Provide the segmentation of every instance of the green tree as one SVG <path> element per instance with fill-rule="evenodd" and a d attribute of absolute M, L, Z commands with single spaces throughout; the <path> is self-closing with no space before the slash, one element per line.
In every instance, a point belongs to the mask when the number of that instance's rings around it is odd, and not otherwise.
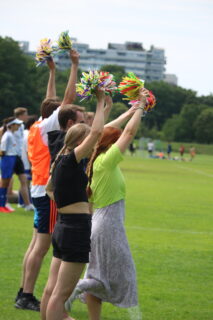
<path fill-rule="evenodd" d="M 165 122 L 163 128 L 162 127 L 163 136 L 164 140 L 176 141 L 177 137 L 177 134 L 180 129 L 181 131 L 181 119 L 179 115 L 173 115 L 172 117 Z"/>
<path fill-rule="evenodd" d="M 155 109 L 146 117 L 145 122 L 148 128 L 156 127 L 158 130 L 162 130 L 163 125 L 167 119 L 172 117 L 173 114 L 179 114 L 184 104 L 189 102 L 196 101 L 196 92 L 191 90 L 187 90 L 177 86 L 171 85 L 162 81 L 158 82 L 145 83 L 145 87 L 153 92 L 154 95 L 156 96 L 157 102 Z"/>
<path fill-rule="evenodd" d="M 109 117 L 109 121 L 108 122 L 116 118 L 120 115 L 126 111 L 127 111 L 127 107 L 124 103 L 118 102 L 116 103 L 114 103 Z"/>
<path fill-rule="evenodd" d="M 213 108 L 208 108 L 204 110 L 203 110 L 198 117 L 195 124 L 195 134 L 196 140 L 197 142 L 206 143 L 213 143 Z"/>

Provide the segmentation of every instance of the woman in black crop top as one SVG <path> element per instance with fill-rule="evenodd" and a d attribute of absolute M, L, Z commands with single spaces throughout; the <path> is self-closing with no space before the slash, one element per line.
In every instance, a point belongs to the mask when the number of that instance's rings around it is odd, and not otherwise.
<path fill-rule="evenodd" d="M 89 260 L 91 225 L 91 217 L 86 193 L 87 177 L 84 171 L 84 159 L 90 155 L 96 143 L 102 132 L 104 124 L 104 104 L 105 96 L 103 90 L 98 90 L 97 95 L 97 106 L 94 120 L 91 129 L 85 124 L 76 124 L 69 129 L 65 137 L 64 146 L 57 156 L 52 168 L 52 176 L 53 192 L 59 213 L 57 222 L 54 230 L 52 239 L 53 249 L 53 257 L 50 269 L 49 278 L 41 302 L 41 310 L 42 320 L 60 320 L 64 319 L 64 303 L 70 295 L 75 287 L 80 277 L 85 265 Z"/>

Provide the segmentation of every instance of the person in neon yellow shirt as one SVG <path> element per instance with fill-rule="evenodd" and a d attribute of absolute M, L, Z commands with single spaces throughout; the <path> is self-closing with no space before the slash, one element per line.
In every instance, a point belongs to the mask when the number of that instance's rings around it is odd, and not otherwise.
<path fill-rule="evenodd" d="M 146 98 L 149 92 L 145 89 L 141 89 L 139 96 L 140 103 L 120 117 L 105 126 L 102 137 L 97 144 L 88 164 L 87 171 L 89 179 L 88 192 L 89 200 L 95 209 L 92 219 L 92 225 L 91 246 L 90 261 L 83 279 L 79 281 L 73 294 L 65 304 L 65 306 L 68 311 L 73 300 L 80 294 L 82 300 L 87 303 L 90 320 L 99 320 L 101 315 L 101 310 L 102 302 L 109 302 L 116 306 L 124 308 L 134 307 L 138 305 L 135 267 L 129 247 L 124 227 L 125 203 L 125 183 L 123 175 L 118 165 L 123 159 L 123 155 L 134 137 L 138 129 L 146 102 Z M 124 121 L 131 117 L 126 126 L 123 132 L 120 128 Z"/>

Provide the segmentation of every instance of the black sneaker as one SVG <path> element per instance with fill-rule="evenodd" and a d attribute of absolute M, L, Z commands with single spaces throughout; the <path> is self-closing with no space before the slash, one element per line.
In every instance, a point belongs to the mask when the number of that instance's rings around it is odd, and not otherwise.
<path fill-rule="evenodd" d="M 15 302 L 19 301 L 17 300 L 20 299 L 22 295 L 23 289 L 18 291 L 15 299 L 14 302 Z"/>
<path fill-rule="evenodd" d="M 37 298 L 33 296 L 31 297 L 25 297 L 21 296 L 17 301 L 15 305 L 16 308 L 21 309 L 25 309 L 29 310 L 36 311 L 40 312 L 40 301 L 36 299 Z"/>

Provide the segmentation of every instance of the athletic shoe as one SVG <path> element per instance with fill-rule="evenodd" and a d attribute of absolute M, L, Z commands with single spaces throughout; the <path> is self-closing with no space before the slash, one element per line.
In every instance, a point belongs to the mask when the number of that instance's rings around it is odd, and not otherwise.
<path fill-rule="evenodd" d="M 17 204 L 17 207 L 20 208 L 25 208 L 25 205 L 23 204 Z"/>
<path fill-rule="evenodd" d="M 5 205 L 6 208 L 10 210 L 10 212 L 14 212 L 16 210 L 14 209 L 13 209 L 11 205 L 8 203 Z"/>
<path fill-rule="evenodd" d="M 19 301 L 17 300 L 20 299 L 22 295 L 23 289 L 19 289 L 19 291 L 18 291 L 15 299 L 14 302 L 15 302 Z"/>
<path fill-rule="evenodd" d="M 25 297 L 21 296 L 17 301 L 15 304 L 15 306 L 17 309 L 21 309 L 25 310 L 25 309 L 29 310 L 36 311 L 40 312 L 40 301 L 35 298 L 37 297 L 33 296 L 29 297 Z"/>
<path fill-rule="evenodd" d="M 27 205 L 26 205 L 24 209 L 26 210 L 24 211 L 34 211 L 34 206 L 31 204 Z"/>
<path fill-rule="evenodd" d="M 0 207 L 0 212 L 6 213 L 10 213 L 13 212 L 13 211 L 5 207 Z"/>

